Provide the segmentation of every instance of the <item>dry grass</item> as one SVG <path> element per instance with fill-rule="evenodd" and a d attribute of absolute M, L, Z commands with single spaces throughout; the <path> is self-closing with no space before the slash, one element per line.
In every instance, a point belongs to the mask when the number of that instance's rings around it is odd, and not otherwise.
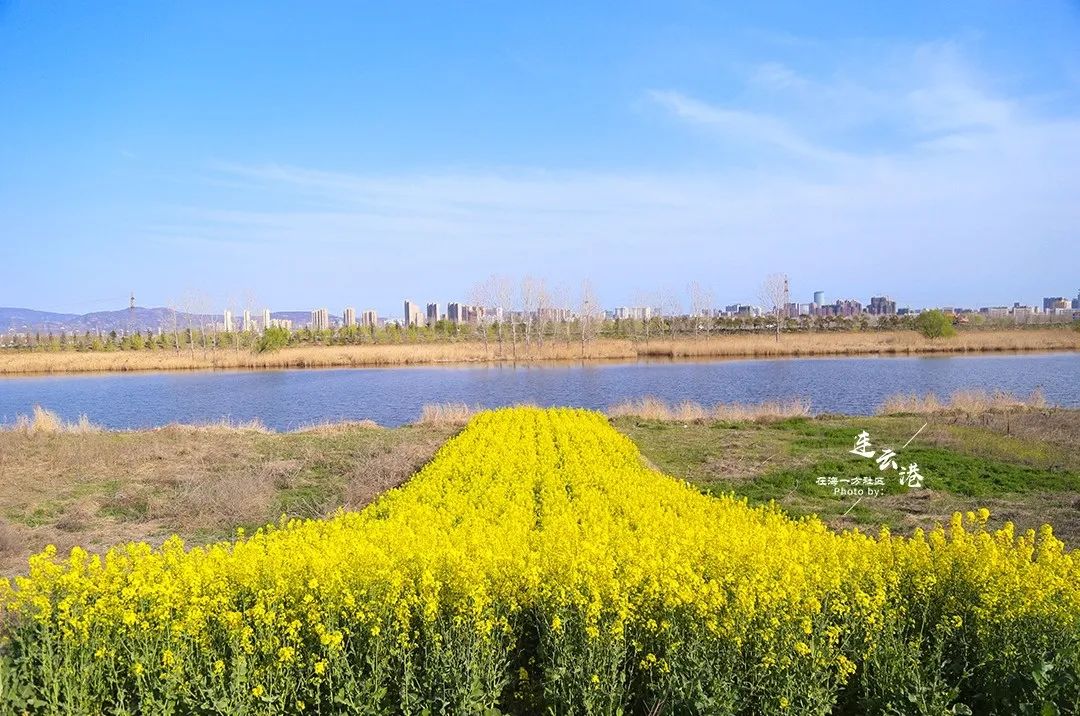
<path fill-rule="evenodd" d="M 474 414 L 483 409 L 479 406 L 471 407 L 464 403 L 443 403 L 441 404 L 427 404 L 422 407 L 420 418 L 413 424 L 420 425 L 461 426 L 467 423 Z"/>
<path fill-rule="evenodd" d="M 325 420 L 298 428 L 293 432 L 323 435 L 331 435 L 358 429 L 373 430 L 384 429 L 374 421 L 367 419 L 363 420 L 335 421 Z"/>
<path fill-rule="evenodd" d="M 812 333 L 783 334 L 777 342 L 772 335 L 758 334 L 652 340 L 648 342 L 626 339 L 605 339 L 589 342 L 583 349 L 578 343 L 550 340 L 530 346 L 476 342 L 415 344 L 293 347 L 272 353 L 240 352 L 225 350 L 191 354 L 166 351 L 69 352 L 53 353 L 6 351 L 0 353 L 0 374 L 223 369 L 257 369 L 347 367 L 486 362 L 637 359 L 642 358 L 739 358 L 836 355 L 892 355 L 1013 351 L 1080 350 L 1080 332 L 1061 329 L 965 331 L 950 339 L 929 340 L 912 331 Z"/>
<path fill-rule="evenodd" d="M 250 528 L 278 520 L 281 515 L 316 518 L 344 507 L 361 507 L 386 490 L 403 482 L 429 459 L 455 428 L 435 425 L 382 429 L 365 422 L 339 425 L 320 425 L 280 434 L 248 425 L 171 426 L 144 431 L 0 431 L 0 575 L 24 569 L 26 557 L 52 543 L 63 551 L 78 543 L 95 552 L 128 540 L 158 541 L 175 532 L 194 544 L 227 537 L 238 527 Z"/>
<path fill-rule="evenodd" d="M 245 421 L 234 421 L 230 419 L 224 418 L 219 420 L 194 423 L 172 423 L 156 430 L 170 430 L 182 432 L 201 433 L 218 433 L 249 432 L 267 434 L 274 432 L 265 426 L 260 420 L 256 419 Z"/>
<path fill-rule="evenodd" d="M 978 415 L 989 413 L 1046 408 L 1047 403 L 1041 390 L 1037 389 L 1027 397 L 1017 396 L 1006 391 L 965 390 L 955 391 L 946 400 L 940 400 L 935 393 L 928 393 L 922 396 L 915 394 L 902 394 L 891 396 L 884 401 L 877 411 L 879 415 L 949 413 L 950 412 Z"/>
<path fill-rule="evenodd" d="M 383 493 L 401 485 L 429 461 L 439 445 L 426 438 L 404 442 L 393 449 L 370 453 L 362 464 L 358 463 L 348 474 L 343 493 L 342 505 L 348 509 L 362 509 Z"/>
<path fill-rule="evenodd" d="M 809 401 L 801 398 L 752 404 L 718 404 L 708 408 L 690 400 L 671 405 L 655 397 L 648 396 L 640 399 L 622 402 L 607 409 L 606 414 L 611 418 L 630 417 L 670 422 L 699 423 L 713 421 L 764 421 L 808 416 L 812 413 Z"/>
<path fill-rule="evenodd" d="M 4 558 L 17 554 L 23 549 L 24 541 L 15 526 L 0 517 L 0 564 Z"/>
<path fill-rule="evenodd" d="M 86 415 L 82 415 L 76 422 L 70 423 L 66 422 L 54 412 L 35 404 L 32 416 L 18 415 L 14 423 L 8 427 L 0 426 L 0 430 L 8 430 L 25 434 L 86 433 L 100 431 L 100 427 L 91 423 Z"/>

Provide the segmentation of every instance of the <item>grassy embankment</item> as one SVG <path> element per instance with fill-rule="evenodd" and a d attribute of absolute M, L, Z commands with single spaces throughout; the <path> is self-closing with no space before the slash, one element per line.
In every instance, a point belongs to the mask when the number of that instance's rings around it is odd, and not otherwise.
<path fill-rule="evenodd" d="M 876 417 L 809 416 L 809 406 L 795 401 L 781 405 L 723 406 L 708 411 L 692 404 L 671 408 L 649 400 L 610 409 L 614 426 L 632 439 L 650 463 L 667 474 L 686 479 L 708 493 L 736 492 L 756 504 L 776 500 L 790 515 L 818 514 L 835 528 L 886 524 L 901 533 L 947 521 L 953 511 L 989 507 L 996 523 L 1012 519 L 1021 530 L 1049 521 L 1070 547 L 1080 544 L 1080 454 L 1080 411 L 1046 407 L 1037 401 L 996 400 L 971 394 L 955 396 L 951 402 L 895 400 Z M 0 435 L 0 574 L 21 571 L 28 555 L 51 543 L 64 550 L 78 543 L 94 551 L 127 540 L 159 541 L 173 532 L 196 544 L 227 537 L 238 527 L 252 528 L 285 515 L 310 517 L 332 514 L 340 507 L 357 508 L 411 476 L 464 421 L 469 411 L 463 407 L 427 411 L 419 424 L 387 430 L 367 423 L 322 426 L 290 433 L 274 433 L 257 426 L 170 427 L 148 431 L 101 431 L 87 424 L 61 425 L 46 413 Z M 884 495 L 861 499 L 833 497 L 831 488 L 816 485 L 817 476 L 853 477 L 877 473 L 875 463 L 847 454 L 858 431 L 868 430 L 875 445 L 902 446 L 925 422 L 927 426 L 900 456 L 919 464 L 928 489 L 906 493 L 892 480 Z"/>
<path fill-rule="evenodd" d="M 0 374 L 69 373 L 77 372 L 354 367 L 450 363 L 567 360 L 621 360 L 647 358 L 737 358 L 840 355 L 891 355 L 1026 351 L 1080 350 L 1080 331 L 1060 329 L 966 330 L 951 338 L 930 340 L 912 331 L 802 333 L 782 334 L 778 342 L 772 335 L 759 334 L 649 340 L 603 339 L 588 342 L 582 347 L 578 342 L 550 340 L 527 347 L 520 341 L 515 351 L 509 343 L 483 342 L 320 346 L 292 347 L 268 354 L 227 349 L 176 353 L 171 351 L 51 352 L 3 351 L 0 355 Z"/>
<path fill-rule="evenodd" d="M 1043 406 L 1040 399 L 1016 400 L 959 393 L 950 401 L 899 398 L 887 402 L 875 417 L 823 415 L 783 417 L 784 411 L 769 411 L 780 417 L 751 421 L 738 414 L 703 415 L 694 405 L 680 410 L 640 404 L 617 412 L 633 413 L 613 418 L 615 426 L 634 440 L 648 460 L 662 472 L 683 478 L 712 494 L 733 492 L 759 504 L 774 499 L 792 516 L 816 514 L 835 528 L 888 526 L 896 532 L 907 533 L 947 521 L 953 512 L 989 507 L 996 525 L 1012 520 L 1020 531 L 1048 522 L 1070 547 L 1080 546 L 1080 456 L 1074 448 L 1080 441 L 1080 411 Z M 875 463 L 849 454 L 858 432 L 868 431 L 875 447 L 890 446 L 899 450 L 902 464 L 917 462 L 929 489 L 908 491 L 897 484 L 894 473 L 880 473 Z M 817 485 L 818 476 L 851 477 L 887 474 L 885 494 L 861 499 L 834 496 L 832 487 Z M 899 449 L 926 424 L 906 449 Z"/>
<path fill-rule="evenodd" d="M 167 535 L 177 533 L 197 544 L 229 537 L 239 527 L 254 528 L 275 520 L 282 514 L 310 517 L 331 513 L 339 507 L 359 509 L 385 491 L 400 484 L 422 466 L 458 427 L 454 420 L 436 420 L 394 429 L 382 429 L 372 423 L 325 425 L 288 433 L 275 433 L 256 425 L 173 426 L 147 431 L 104 431 L 85 423 L 64 425 L 44 411 L 12 430 L 0 431 L 0 575 L 24 569 L 26 557 L 51 543 L 64 552 L 77 544 L 93 551 L 131 540 L 161 541 Z"/>

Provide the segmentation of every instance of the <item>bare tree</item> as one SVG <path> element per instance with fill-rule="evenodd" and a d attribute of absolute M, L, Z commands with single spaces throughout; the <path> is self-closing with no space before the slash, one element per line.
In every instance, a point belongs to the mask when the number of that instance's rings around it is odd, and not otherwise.
<path fill-rule="evenodd" d="M 594 337 L 596 328 L 596 319 L 598 312 L 599 304 L 593 291 L 591 283 L 586 279 L 582 283 L 578 318 L 580 331 L 581 359 L 586 358 L 586 343 Z"/>
<path fill-rule="evenodd" d="M 469 296 L 470 303 L 476 308 L 477 314 L 477 329 L 481 332 L 485 350 L 485 356 L 489 354 L 489 341 L 486 311 L 492 302 L 492 281 L 484 281 L 475 283 L 470 291 Z"/>
<path fill-rule="evenodd" d="M 759 297 L 762 302 L 774 316 L 775 322 L 775 338 L 778 343 L 781 329 L 782 316 L 787 306 L 789 293 L 787 275 L 783 273 L 775 273 L 767 276 L 761 286 Z"/>
<path fill-rule="evenodd" d="M 653 305 L 654 311 L 668 325 L 670 337 L 674 339 L 677 320 L 681 309 L 681 305 L 674 291 L 669 288 L 662 288 L 653 294 Z"/>
<path fill-rule="evenodd" d="M 571 310 L 572 293 L 565 284 L 560 283 L 553 288 L 551 294 L 552 296 L 551 301 L 555 309 L 556 314 L 555 318 L 558 324 L 555 335 L 557 338 L 558 328 L 564 329 L 565 344 L 568 348 L 572 339 Z"/>
<path fill-rule="evenodd" d="M 180 301 L 186 325 L 190 355 L 191 359 L 194 360 L 195 354 L 195 322 L 198 321 L 204 357 L 205 360 L 207 351 L 206 338 L 206 332 L 201 313 L 204 307 L 205 299 L 198 293 L 189 290 Z"/>
<path fill-rule="evenodd" d="M 713 297 L 710 291 L 701 286 L 698 282 L 694 281 L 689 286 L 691 305 L 690 309 L 694 332 L 696 336 L 702 317 L 705 321 L 707 335 L 711 335 L 713 319 Z"/>
<path fill-rule="evenodd" d="M 648 311 L 656 311 L 656 306 L 659 302 L 656 297 L 655 294 L 641 291 L 635 292 L 635 303 L 641 308 L 645 310 L 645 315 L 642 315 L 643 331 L 646 349 L 648 348 L 651 331 L 652 317 L 648 315 Z"/>
<path fill-rule="evenodd" d="M 161 329 L 164 331 L 171 332 L 173 340 L 175 354 L 179 355 L 180 351 L 179 332 L 179 318 L 175 299 L 170 298 L 167 302 L 167 312 L 163 318 Z"/>
<path fill-rule="evenodd" d="M 541 279 L 536 282 L 537 343 L 542 354 L 544 337 L 552 320 L 553 306 L 552 297 L 548 289 L 545 280 Z"/>
<path fill-rule="evenodd" d="M 537 281 L 529 276 L 527 276 L 522 279 L 520 287 L 520 300 L 525 329 L 525 334 L 526 352 L 531 348 L 532 331 L 538 300 L 539 286 Z"/>
<path fill-rule="evenodd" d="M 511 324 L 511 329 L 514 336 L 514 356 L 516 360 L 516 330 L 513 326 L 512 312 L 513 308 L 512 298 L 513 294 L 511 281 L 507 277 L 492 275 L 489 279 L 491 296 L 494 304 L 501 316 L 497 316 L 498 320 L 498 337 L 500 349 L 500 355 L 504 355 L 504 324 L 509 320 Z"/>

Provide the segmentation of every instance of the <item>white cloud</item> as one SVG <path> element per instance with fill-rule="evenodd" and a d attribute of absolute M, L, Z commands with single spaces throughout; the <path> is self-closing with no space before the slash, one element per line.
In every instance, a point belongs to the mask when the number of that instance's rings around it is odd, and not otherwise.
<path fill-rule="evenodd" d="M 450 280 L 462 288 L 474 279 L 511 267 L 569 281 L 592 276 L 611 303 L 630 299 L 631 289 L 703 278 L 731 301 L 751 299 L 761 275 L 786 269 L 794 279 L 863 297 L 874 291 L 892 292 L 903 302 L 1002 301 L 1014 298 L 1014 287 L 1070 280 L 1080 257 L 1076 233 L 1080 223 L 1080 117 L 1043 115 L 1033 101 L 999 92 L 970 68 L 955 47 L 946 44 L 918 48 L 896 67 L 874 70 L 872 77 L 839 76 L 827 82 L 799 76 L 778 64 L 754 71 L 749 79 L 791 102 L 769 113 L 750 105 L 725 106 L 670 89 L 649 91 L 650 101 L 679 120 L 742 148 L 754 163 L 720 164 L 712 171 L 595 172 L 534 169 L 393 174 L 331 171 L 278 164 L 219 163 L 211 176 L 223 193 L 214 205 L 186 208 L 155 229 L 157 236 L 197 236 L 240 254 L 302 246 L 306 260 L 371 265 L 417 261 L 411 280 L 427 285 Z M 856 141 L 848 136 L 851 127 L 869 133 L 881 126 L 889 141 Z M 386 280 L 372 267 L 364 280 Z M 815 96 L 822 106 L 804 112 Z M 839 128 L 827 119 L 843 115 Z"/>
<path fill-rule="evenodd" d="M 648 94 L 652 100 L 683 120 L 715 129 L 733 140 L 748 140 L 760 145 L 777 148 L 798 156 L 816 160 L 839 161 L 846 159 L 845 155 L 813 143 L 795 131 L 785 122 L 775 117 L 763 114 L 713 105 L 673 90 L 652 90 Z"/>

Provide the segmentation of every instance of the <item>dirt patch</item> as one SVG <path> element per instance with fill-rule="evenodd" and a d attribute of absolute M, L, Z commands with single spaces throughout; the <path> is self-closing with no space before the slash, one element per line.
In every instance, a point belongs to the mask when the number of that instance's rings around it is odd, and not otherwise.
<path fill-rule="evenodd" d="M 442 441 L 437 438 L 422 438 L 396 446 L 392 449 L 370 455 L 350 471 L 343 493 L 343 506 L 349 509 L 361 509 L 369 504 L 380 495 L 402 484 L 432 458 Z"/>
<path fill-rule="evenodd" d="M 24 571 L 27 557 L 53 543 L 62 555 L 76 544 L 96 552 L 133 539 L 157 543 L 174 533 L 196 544 L 232 537 L 237 527 L 253 528 L 286 517 L 321 517 L 342 508 L 362 508 L 386 490 L 401 484 L 430 458 L 455 429 L 437 426 L 378 429 L 366 424 L 348 424 L 292 433 L 279 433 L 216 426 L 212 428 L 171 427 L 140 432 L 0 432 L 0 575 Z"/>

